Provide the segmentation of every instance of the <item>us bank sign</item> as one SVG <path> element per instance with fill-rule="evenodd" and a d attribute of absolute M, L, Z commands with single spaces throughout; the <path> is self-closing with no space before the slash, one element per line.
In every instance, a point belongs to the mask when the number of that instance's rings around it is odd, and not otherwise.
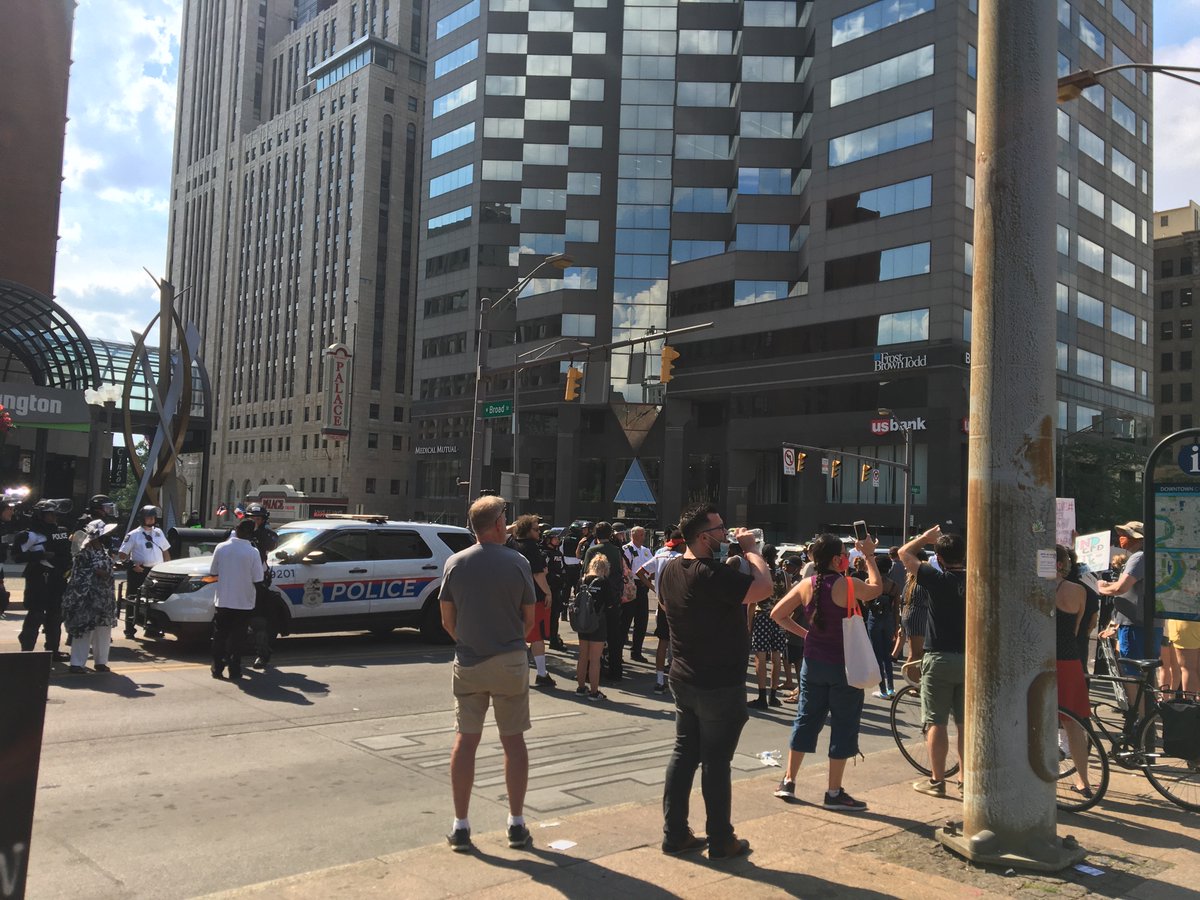
<path fill-rule="evenodd" d="M 882 372 L 903 370 L 927 367 L 928 362 L 927 354 L 911 355 L 900 353 L 888 353 L 876 352 L 874 356 L 874 372 Z"/>

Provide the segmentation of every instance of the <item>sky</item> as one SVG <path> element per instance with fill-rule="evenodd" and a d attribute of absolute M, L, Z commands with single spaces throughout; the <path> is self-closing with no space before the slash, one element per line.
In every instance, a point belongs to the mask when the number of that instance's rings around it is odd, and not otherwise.
<path fill-rule="evenodd" d="M 157 309 L 157 289 L 143 267 L 158 277 L 165 275 L 171 163 L 182 0 L 79 0 L 75 17 L 56 281 L 56 296 L 90 336 L 129 341 L 131 328 L 141 332 Z M 1200 87 L 1156 75 L 1154 136 L 1154 210 L 1178 207 L 1200 197 L 1200 172 L 1195 163 L 1200 140 Z M 1163 64 L 1200 66 L 1200 0 L 1156 0 L 1154 61 Z"/>

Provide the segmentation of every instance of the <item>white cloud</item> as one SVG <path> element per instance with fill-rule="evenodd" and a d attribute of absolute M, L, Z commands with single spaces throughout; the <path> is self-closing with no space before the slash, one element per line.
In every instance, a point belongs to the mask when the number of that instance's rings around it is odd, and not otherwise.
<path fill-rule="evenodd" d="M 56 275 L 56 297 L 92 336 L 128 341 L 131 326 L 141 330 L 157 309 L 156 289 L 142 268 L 161 276 L 165 263 L 182 0 L 80 0 L 75 16 L 60 226 L 60 239 Z"/>
<path fill-rule="evenodd" d="M 1182 207 L 1191 199 L 1200 200 L 1200 180 L 1196 168 L 1196 149 L 1200 144 L 1200 87 L 1161 74 L 1154 76 L 1154 210 Z M 1196 37 L 1182 44 L 1155 47 L 1155 62 L 1164 65 L 1196 66 L 1200 56 L 1200 37 Z"/>

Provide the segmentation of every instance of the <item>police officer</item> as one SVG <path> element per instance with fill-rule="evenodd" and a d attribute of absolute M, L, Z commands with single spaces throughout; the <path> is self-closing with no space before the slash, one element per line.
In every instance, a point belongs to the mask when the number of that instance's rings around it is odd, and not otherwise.
<path fill-rule="evenodd" d="M 566 617 L 566 567 L 564 554 L 561 545 L 561 535 L 557 530 L 549 531 L 542 538 L 541 547 L 547 563 L 547 581 L 551 591 L 551 610 L 549 647 L 559 652 L 566 651 L 566 646 L 559 634 L 560 621 Z"/>
<path fill-rule="evenodd" d="M 266 564 L 268 555 L 278 545 L 278 535 L 268 525 L 270 513 L 261 503 L 251 503 L 246 510 L 246 515 L 256 526 L 250 541 L 258 550 L 264 565 L 264 577 L 262 582 L 256 584 L 256 602 L 250 621 L 250 627 L 253 634 L 256 657 L 252 667 L 259 670 L 270 664 L 274 634 L 272 623 L 278 612 L 272 607 L 273 599 L 269 589 L 272 579 L 271 570 Z"/>
<path fill-rule="evenodd" d="M 39 629 L 45 630 L 45 650 L 52 652 L 55 662 L 69 659 L 67 654 L 59 652 L 61 637 L 61 603 L 66 584 L 66 574 L 71 565 L 71 534 L 58 523 L 59 512 L 70 505 L 70 501 L 58 501 L 42 499 L 33 506 L 33 520 L 26 531 L 19 533 L 14 541 L 14 553 L 18 561 L 26 564 L 24 573 L 26 582 L 24 600 L 27 613 L 19 638 L 22 651 L 34 651 Z"/>
<path fill-rule="evenodd" d="M 108 524 L 113 524 L 117 523 L 115 502 L 108 495 L 96 494 L 89 501 L 87 513 L 79 517 L 76 523 L 76 529 L 72 537 L 72 550 L 73 554 L 77 553 L 84 543 L 91 539 L 86 532 L 87 526 L 93 521 L 98 519 Z M 114 538 L 110 536 L 104 539 L 104 547 L 111 550 L 113 545 L 110 541 Z"/>
<path fill-rule="evenodd" d="M 151 569 L 159 563 L 170 560 L 169 543 L 166 536 L 157 524 L 161 512 L 155 505 L 145 505 L 140 510 L 140 526 L 130 531 L 122 541 L 118 554 L 119 561 L 127 562 L 127 579 L 125 637 L 135 638 L 135 627 L 141 599 L 140 593 L 144 582 Z M 160 637 L 163 633 L 146 622 L 145 637 Z"/>

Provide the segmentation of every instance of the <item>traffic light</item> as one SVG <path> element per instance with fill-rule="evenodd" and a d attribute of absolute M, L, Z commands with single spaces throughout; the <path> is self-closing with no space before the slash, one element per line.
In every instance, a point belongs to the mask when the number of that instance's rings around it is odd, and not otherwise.
<path fill-rule="evenodd" d="M 674 348 L 668 345 L 664 345 L 661 352 L 661 360 L 660 383 L 666 384 L 674 378 L 672 371 L 675 361 L 680 357 L 680 352 Z"/>
<path fill-rule="evenodd" d="M 836 479 L 840 477 L 841 461 L 836 459 L 831 462 L 830 471 L 830 478 Z"/>
<path fill-rule="evenodd" d="M 584 372 L 580 369 L 572 366 L 567 369 L 567 378 L 564 397 L 565 401 L 571 401 L 575 400 L 579 397 L 580 385 Z"/>
<path fill-rule="evenodd" d="M 870 464 L 862 464 L 860 475 L 860 483 L 865 483 L 869 479 L 872 468 Z"/>
<path fill-rule="evenodd" d="M 803 471 L 807 454 L 803 452 L 797 452 L 795 458 L 795 468 L 797 473 L 802 472 Z"/>

